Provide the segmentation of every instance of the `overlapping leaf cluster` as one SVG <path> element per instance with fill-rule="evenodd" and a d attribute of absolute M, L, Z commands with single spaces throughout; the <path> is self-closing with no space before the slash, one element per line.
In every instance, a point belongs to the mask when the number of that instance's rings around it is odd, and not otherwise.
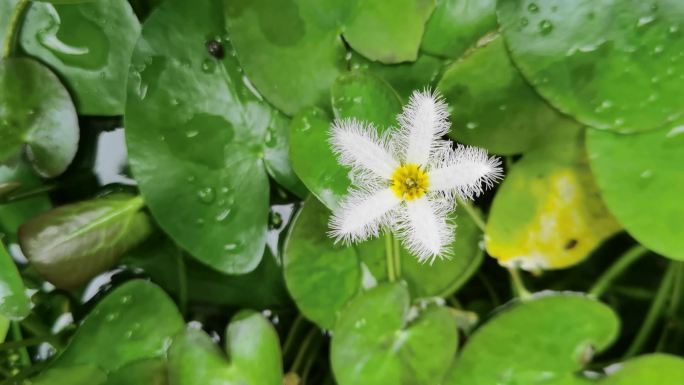
<path fill-rule="evenodd" d="M 684 383 L 684 320 L 684 105 L 684 3 L 679 0 L 320 0 L 77 0 L 59 1 L 0 0 L 0 306 L 0 383 L 117 385 L 266 384 L 580 384 L 615 385 Z M 462 202 L 455 213 L 456 233 L 451 259 L 423 265 L 388 237 L 349 246 L 334 244 L 327 234 L 327 218 L 350 186 L 349 170 L 338 164 L 327 142 L 332 119 L 351 117 L 374 123 L 382 131 L 390 129 L 412 90 L 436 88 L 450 105 L 452 141 L 483 147 L 505 159 L 506 177 L 501 186 L 472 205 Z"/>

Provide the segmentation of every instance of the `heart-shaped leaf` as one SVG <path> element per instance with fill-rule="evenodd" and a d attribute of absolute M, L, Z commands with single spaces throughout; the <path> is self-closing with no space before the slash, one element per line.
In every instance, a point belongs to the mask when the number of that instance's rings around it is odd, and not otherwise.
<path fill-rule="evenodd" d="M 353 49 L 371 60 L 387 63 L 397 63 L 416 60 L 426 22 L 435 7 L 435 0 L 386 0 L 382 1 L 368 0 L 357 0 L 355 10 L 349 19 L 343 22 L 345 26 L 343 31 L 345 39 Z"/>
<path fill-rule="evenodd" d="M 124 85 L 131 53 L 140 32 L 140 25 L 128 2 L 102 0 L 79 2 L 73 1 L 52 1 L 48 3 L 34 2 L 28 9 L 21 29 L 20 44 L 26 52 L 50 66 L 62 78 L 72 94 L 79 113 L 89 115 L 122 115 L 124 108 L 125 89 Z"/>
<path fill-rule="evenodd" d="M 444 385 L 495 385 L 504 383 L 515 384 L 546 384 L 562 378 L 577 383 L 569 375 L 579 370 L 590 360 L 593 353 L 605 349 L 616 338 L 619 327 L 619 320 L 616 315 L 608 306 L 582 295 L 567 294 L 544 294 L 520 303 L 514 303 L 503 309 L 471 336 L 445 380 Z"/>
<path fill-rule="evenodd" d="M 137 280 L 127 282 L 110 293 L 96 305 L 81 324 L 67 347 L 54 362 L 46 374 L 60 368 L 67 368 L 77 365 L 89 365 L 103 370 L 108 373 L 139 360 L 162 357 L 168 345 L 170 338 L 183 330 L 184 323 L 182 318 L 171 299 L 158 287 L 148 282 Z"/>
<path fill-rule="evenodd" d="M 141 39 L 135 49 L 128 86 L 129 94 L 125 118 L 126 134 L 132 170 L 152 214 L 166 233 L 201 262 L 225 273 L 236 274 L 249 272 L 257 267 L 263 255 L 266 238 L 268 211 L 268 186 L 267 169 L 272 169 L 277 177 L 288 162 L 281 147 L 286 126 L 285 118 L 263 101 L 243 75 L 234 57 L 229 54 L 231 49 L 228 40 L 222 40 L 225 32 L 220 1 L 207 1 L 196 4 L 180 0 L 171 0 L 163 3 L 145 22 Z M 169 34 L 169 25 L 184 25 L 174 30 Z"/>
<path fill-rule="evenodd" d="M 216 383 L 254 385 L 282 385 L 282 368 L 278 336 L 269 321 L 259 314 L 251 311 L 242 311 L 233 318 L 226 331 L 226 351 L 230 360 L 227 361 L 220 350 L 204 332 L 191 329 L 173 340 L 169 353 L 169 373 L 170 385 L 190 385 Z"/>
<path fill-rule="evenodd" d="M 142 198 L 126 194 L 114 194 L 102 198 L 61 206 L 32 219 L 21 226 L 19 230 L 19 241 L 23 252 L 38 272 L 57 287 L 68 288 L 77 287 L 112 266 L 122 254 L 142 241 L 149 235 L 151 228 L 147 215 L 140 211 L 144 204 Z"/>
<path fill-rule="evenodd" d="M 589 126 L 621 132 L 633 132 L 654 129 L 682 115 L 684 90 L 684 68 L 681 54 L 684 50 L 684 36 L 680 27 L 684 12 L 684 2 L 677 0 L 663 0 L 658 2 L 597 0 L 553 0 L 540 2 L 535 0 L 510 0 L 497 2 L 498 17 L 512 57 L 524 75 L 550 103 Z"/>
<path fill-rule="evenodd" d="M 402 284 L 394 283 L 381 285 L 366 292 L 353 299 L 344 310 L 334 331 L 331 349 L 331 359 L 334 375 L 339 385 L 394 384 L 435 384 L 439 383 L 450 364 L 456 351 L 458 342 L 457 325 L 449 310 L 443 307 L 431 306 L 421 311 L 411 307 L 408 289 Z M 421 313 L 415 318 L 416 311 Z"/>
<path fill-rule="evenodd" d="M 499 154 L 514 154 L 526 151 L 545 133 L 554 129 L 562 130 L 567 119 L 547 104 L 525 81 L 511 62 L 501 37 L 493 34 L 484 45 L 479 46 L 447 69 L 439 83 L 438 88 L 451 106 L 450 117 L 452 125 L 448 135 L 460 142 L 485 148 Z"/>
<path fill-rule="evenodd" d="M 480 37 L 497 29 L 497 24 L 495 8 L 496 0 L 438 0 L 436 6 L 425 27 L 425 31 L 421 45 L 421 50 L 433 54 L 455 59 L 460 58 L 467 49 L 474 46 Z"/>
<path fill-rule="evenodd" d="M 617 372 L 611 374 L 597 383 L 601 385 L 624 385 L 665 384 L 684 384 L 684 360 L 680 357 L 663 354 L 651 354 L 638 357 L 619 364 Z"/>
<path fill-rule="evenodd" d="M 684 121 L 654 131 L 632 135 L 621 135 L 590 129 L 587 134 L 587 150 L 595 178 L 607 206 L 629 233 L 650 249 L 670 258 L 684 260 L 684 229 L 680 223 L 684 215 L 684 175 L 681 166 L 684 162 Z"/>
<path fill-rule="evenodd" d="M 30 311 L 29 302 L 22 279 L 13 260 L 6 250 L 4 245 L 0 240 L 0 316 L 8 319 L 15 320 L 21 319 L 27 316 Z"/>
<path fill-rule="evenodd" d="M 36 171 L 47 178 L 61 174 L 73 160 L 78 146 L 79 132 L 78 123 L 75 109 L 67 91 L 56 76 L 47 68 L 34 60 L 23 58 L 9 58 L 0 61 L 0 163 L 20 154 L 21 150 L 26 146 L 26 153 Z"/>
<path fill-rule="evenodd" d="M 272 103 L 287 114 L 292 115 L 304 107 L 313 105 L 328 106 L 328 90 L 338 75 L 345 70 L 345 49 L 338 32 L 338 20 L 322 23 L 318 15 L 330 14 L 334 17 L 339 15 L 326 4 L 301 0 L 276 1 L 270 0 L 238 0 L 224 2 L 225 15 L 231 36 L 231 40 L 236 50 L 243 68 L 258 90 Z M 338 2 L 345 7 L 347 2 Z"/>
<path fill-rule="evenodd" d="M 584 130 L 576 126 L 559 127 L 547 138 L 548 142 L 526 153 L 521 160 L 513 165 L 494 199 L 488 220 L 485 239 L 487 251 L 502 264 L 509 266 L 519 265 L 526 270 L 553 269 L 563 268 L 576 264 L 585 258 L 602 242 L 621 228 L 605 207 L 591 174 L 584 148 Z"/>
<path fill-rule="evenodd" d="M 335 115 L 337 119 L 354 118 L 375 124 L 379 129 L 383 130 L 396 123 L 396 117 L 401 111 L 402 103 L 397 94 L 389 85 L 379 78 L 367 72 L 357 71 L 340 76 L 331 87 L 332 104 Z"/>

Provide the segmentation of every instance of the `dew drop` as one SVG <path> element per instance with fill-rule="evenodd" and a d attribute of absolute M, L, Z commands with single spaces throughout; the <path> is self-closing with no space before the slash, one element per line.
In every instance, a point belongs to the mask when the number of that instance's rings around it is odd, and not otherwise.
<path fill-rule="evenodd" d="M 472 130 L 478 127 L 478 124 L 475 122 L 467 122 L 466 124 L 466 128 L 470 130 Z"/>
<path fill-rule="evenodd" d="M 527 26 L 529 24 L 529 20 L 528 19 L 523 17 L 520 21 L 520 25 L 523 27 Z"/>
<path fill-rule="evenodd" d="M 111 313 L 107 315 L 106 314 L 105 320 L 108 322 L 112 322 L 118 318 L 118 313 Z"/>
<path fill-rule="evenodd" d="M 122 297 L 120 301 L 123 304 L 127 304 L 131 302 L 132 300 L 132 296 L 130 295 L 126 295 Z"/>
<path fill-rule="evenodd" d="M 213 60 L 209 59 L 205 59 L 201 64 L 201 68 L 204 73 L 212 73 L 215 71 L 216 67 L 216 62 Z"/>
<path fill-rule="evenodd" d="M 232 208 L 227 208 L 222 210 L 216 215 L 215 220 L 218 222 L 222 222 L 226 220 L 229 216 L 232 210 L 230 209 Z"/>
<path fill-rule="evenodd" d="M 215 193 L 213 188 L 209 187 L 205 187 L 197 191 L 197 195 L 201 202 L 208 204 L 212 203 L 215 199 Z"/>
<path fill-rule="evenodd" d="M 539 30 L 542 35 L 547 35 L 552 32 L 552 31 L 554 27 L 552 23 L 548 20 L 542 20 L 539 24 Z"/>
<path fill-rule="evenodd" d="M 528 6 L 528 11 L 532 13 L 536 13 L 539 12 L 539 8 L 537 4 L 535 3 L 530 3 Z"/>
<path fill-rule="evenodd" d="M 644 170 L 640 175 L 641 178 L 648 179 L 652 177 L 653 175 L 653 171 L 651 170 Z"/>
<path fill-rule="evenodd" d="M 221 43 L 215 40 L 210 41 L 206 43 L 206 48 L 209 54 L 216 58 L 221 59 L 224 57 L 224 51 L 223 47 Z"/>
<path fill-rule="evenodd" d="M 199 131 L 195 130 L 189 130 L 185 132 L 186 137 L 188 138 L 192 138 L 196 137 L 199 133 Z"/>
<path fill-rule="evenodd" d="M 654 15 L 647 15 L 639 18 L 637 22 L 637 27 L 642 27 L 647 25 L 653 22 L 656 18 Z"/>
<path fill-rule="evenodd" d="M 235 243 L 229 243 L 224 245 L 224 250 L 229 251 L 233 251 L 237 249 L 238 247 L 239 246 Z"/>

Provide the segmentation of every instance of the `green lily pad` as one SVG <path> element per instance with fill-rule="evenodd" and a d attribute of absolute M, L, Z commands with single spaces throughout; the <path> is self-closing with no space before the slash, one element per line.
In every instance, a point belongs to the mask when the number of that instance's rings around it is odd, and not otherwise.
<path fill-rule="evenodd" d="M 0 163 L 16 156 L 26 147 L 26 153 L 36 171 L 46 177 L 53 177 L 62 173 L 73 160 L 78 146 L 79 130 L 76 112 L 68 92 L 53 73 L 44 66 L 33 60 L 25 58 L 9 58 L 0 61 Z"/>
<path fill-rule="evenodd" d="M 421 46 L 421 50 L 432 54 L 455 59 L 459 58 L 484 35 L 497 29 L 496 0 L 438 0 L 435 9 L 427 22 Z"/>
<path fill-rule="evenodd" d="M 58 368 L 64 368 L 76 365 L 91 365 L 108 372 L 114 371 L 130 363 L 145 359 L 158 358 L 163 355 L 171 337 L 183 330 L 184 321 L 170 298 L 158 287 L 148 282 L 135 280 L 122 285 L 107 295 L 88 315 L 79 327 L 68 346 L 55 361 L 46 373 Z"/>
<path fill-rule="evenodd" d="M 387 63 L 397 63 L 416 60 L 426 22 L 435 7 L 435 0 L 357 0 L 355 10 L 349 19 L 344 22 L 344 28 L 343 32 L 345 39 L 353 49 L 371 60 Z"/>
<path fill-rule="evenodd" d="M 576 126 L 560 127 L 542 144 L 526 153 L 521 160 L 514 164 L 502 184 L 493 201 L 485 231 L 486 250 L 502 264 L 508 266 L 520 265 L 523 269 L 535 271 L 541 269 L 558 269 L 571 266 L 585 259 L 599 244 L 621 229 L 601 200 L 599 192 L 590 170 L 584 147 L 584 130 Z"/>
<path fill-rule="evenodd" d="M 296 216 L 284 247 L 283 267 L 287 288 L 302 313 L 309 319 L 326 329 L 332 329 L 344 305 L 359 291 L 361 284 L 361 269 L 355 249 L 336 244 L 327 234 L 329 212 L 317 199 L 310 197 Z"/>
<path fill-rule="evenodd" d="M 579 0 L 575 1 L 555 0 L 541 2 L 533 0 L 498 1 L 497 12 L 504 36 L 513 59 L 524 75 L 551 104 L 591 127 L 625 133 L 655 129 L 681 116 L 683 112 L 684 69 L 682 65 L 684 48 L 684 34 L 680 27 L 684 15 L 684 2 L 677 0 L 665 0 L 656 2 L 595 0 Z"/>
<path fill-rule="evenodd" d="M 161 359 L 144 359 L 146 360 L 137 361 L 124 366 L 110 374 L 104 384 L 107 385 L 165 385 L 169 384 L 168 371 L 167 365 L 165 361 Z"/>
<path fill-rule="evenodd" d="M 4 244 L 0 241 L 0 317 L 12 320 L 18 320 L 27 316 L 30 313 L 29 300 L 25 292 L 24 284 L 17 268 L 13 260 L 6 250 Z"/>
<path fill-rule="evenodd" d="M 34 217 L 50 209 L 52 205 L 46 192 L 42 194 L 36 194 L 31 197 L 0 204 L 0 233 L 4 234 L 6 243 L 17 243 L 17 233 L 19 226 Z M 34 173 L 26 162 L 19 162 L 12 167 L 4 166 L 0 165 L 0 185 L 14 184 L 18 187 L 11 192 L 18 195 L 24 192 L 39 188 L 43 185 L 43 181 Z"/>
<path fill-rule="evenodd" d="M 492 152 L 500 154 L 514 154 L 523 152 L 531 148 L 537 139 L 550 130 L 562 128 L 563 120 L 568 120 L 552 108 L 530 87 L 510 61 L 501 37 L 494 34 L 486 44 L 478 47 L 448 68 L 437 86 L 451 107 L 450 112 L 451 128 L 449 132 L 450 137 L 460 142 L 485 148 Z"/>
<path fill-rule="evenodd" d="M 349 74 L 341 75 L 332 86 L 331 91 L 333 110 L 337 119 L 353 118 L 372 123 L 382 130 L 396 124 L 396 116 L 401 113 L 402 103 L 398 95 L 389 85 L 379 78 L 369 73 L 361 71 L 354 71 Z"/>
<path fill-rule="evenodd" d="M 114 194 L 102 198 L 61 206 L 32 219 L 22 225 L 19 229 L 18 237 L 23 253 L 39 273 L 54 285 L 61 288 L 76 288 L 111 267 L 121 255 L 144 240 L 152 232 L 148 216 L 140 211 L 144 204 L 142 198 L 126 194 Z"/>
<path fill-rule="evenodd" d="M 621 135 L 590 129 L 587 134 L 587 150 L 595 178 L 607 206 L 623 227 L 641 243 L 653 251 L 673 259 L 684 260 L 684 230 L 680 222 L 684 216 L 684 174 L 681 167 L 684 161 L 684 123 L 680 122 L 654 131 L 632 135 Z"/>
<path fill-rule="evenodd" d="M 345 59 L 346 50 L 340 37 L 336 19 L 323 24 L 318 16 L 327 13 L 337 17 L 337 12 L 317 8 L 316 2 L 297 0 L 276 1 L 272 0 L 239 0 L 224 2 L 225 15 L 232 42 L 246 74 L 262 94 L 279 109 L 290 115 L 294 114 L 302 108 L 313 105 L 328 106 L 328 90 L 338 75 L 346 70 Z"/>
<path fill-rule="evenodd" d="M 31 380 L 31 385 L 51 385 L 58 384 L 81 385 L 97 385 L 106 384 L 107 376 L 105 372 L 92 365 L 74 365 L 76 366 L 62 367 L 56 367 L 44 372 L 36 378 Z"/>
<path fill-rule="evenodd" d="M 649 354 L 632 359 L 620 364 L 619 368 L 616 372 L 611 374 L 598 382 L 601 385 L 632 385 L 655 384 L 684 384 L 684 359 L 676 356 L 664 354 Z"/>
<path fill-rule="evenodd" d="M 226 331 L 226 350 L 229 360 L 225 358 L 220 350 L 204 332 L 192 329 L 174 339 L 169 352 L 169 376 L 171 385 L 190 385 L 216 383 L 254 385 L 283 385 L 281 355 L 278 336 L 269 321 L 259 314 L 251 311 L 242 311 L 233 318 Z"/>
<path fill-rule="evenodd" d="M 455 319 L 445 307 L 431 306 L 421 310 L 411 308 L 408 290 L 403 284 L 394 283 L 381 285 L 366 292 L 353 299 L 344 310 L 334 331 L 331 348 L 331 363 L 336 380 L 340 385 L 357 384 L 434 384 L 439 383 L 453 359 L 458 345 L 457 325 Z M 415 319 L 415 310 L 420 313 Z"/>
<path fill-rule="evenodd" d="M 268 211 L 268 169 L 284 169 L 286 152 L 281 149 L 285 118 L 263 101 L 240 71 L 235 58 L 230 55 L 230 43 L 220 38 L 225 34 L 220 1 L 209 1 L 196 4 L 180 0 L 171 0 L 163 3 L 145 22 L 141 38 L 135 50 L 128 86 L 129 94 L 125 117 L 126 135 L 132 170 L 151 213 L 165 232 L 201 262 L 224 273 L 239 274 L 255 270 L 262 257 L 266 238 Z M 168 25 L 184 25 L 183 29 L 169 30 Z"/>
<path fill-rule="evenodd" d="M 580 294 L 553 294 L 540 295 L 524 302 L 511 304 L 491 319 L 471 336 L 445 380 L 444 385 L 476 384 L 481 385 L 494 385 L 503 383 L 518 384 L 555 383 L 553 381 L 578 371 L 591 359 L 593 353 L 602 351 L 611 344 L 618 334 L 619 318 L 608 306 Z"/>
<path fill-rule="evenodd" d="M 64 81 L 73 96 L 78 112 L 87 115 L 120 115 L 124 112 L 125 84 L 130 57 L 140 32 L 140 24 L 127 1 L 96 0 L 76 3 L 72 1 L 33 2 L 27 12 L 21 29 L 20 44 L 27 53 L 51 67 Z"/>

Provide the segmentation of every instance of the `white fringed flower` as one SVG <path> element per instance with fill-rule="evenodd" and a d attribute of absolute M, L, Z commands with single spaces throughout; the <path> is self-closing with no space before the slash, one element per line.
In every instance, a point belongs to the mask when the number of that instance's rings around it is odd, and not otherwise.
<path fill-rule="evenodd" d="M 501 160 L 487 154 L 483 149 L 459 145 L 454 149 L 451 141 L 440 139 L 449 129 L 447 105 L 439 95 L 426 90 L 422 92 L 414 92 L 398 119 L 400 130 L 388 129 L 385 135 L 379 136 L 375 127 L 353 119 L 336 120 L 331 127 L 331 144 L 341 164 L 351 167 L 353 184 L 348 195 L 334 212 L 330 222 L 330 235 L 338 241 L 348 243 L 360 241 L 377 236 L 383 230 L 390 230 L 403 242 L 404 246 L 423 262 L 449 256 L 447 247 L 453 239 L 454 229 L 447 219 L 448 215 L 456 206 L 456 197 L 470 200 L 483 192 L 483 185 L 488 188 L 502 178 Z"/>

